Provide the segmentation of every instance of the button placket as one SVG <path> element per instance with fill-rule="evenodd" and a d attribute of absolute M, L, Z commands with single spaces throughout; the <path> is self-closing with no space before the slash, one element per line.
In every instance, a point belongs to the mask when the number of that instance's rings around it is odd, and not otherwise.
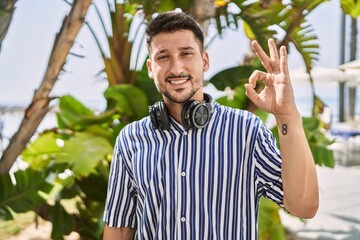
<path fill-rule="evenodd" d="M 186 227 L 187 217 L 186 219 L 187 213 L 187 196 L 188 192 L 187 185 L 187 177 L 186 179 L 187 173 L 188 157 L 188 148 L 188 144 L 190 144 L 188 140 L 191 137 L 189 132 L 185 129 L 182 134 L 183 134 L 183 139 L 182 144 L 184 152 L 183 153 L 182 165 L 180 167 L 180 174 L 182 194 L 182 202 L 181 200 L 182 207 L 181 205 L 180 223 L 182 224 L 182 228 L 181 226 L 183 232 L 186 232 Z"/>

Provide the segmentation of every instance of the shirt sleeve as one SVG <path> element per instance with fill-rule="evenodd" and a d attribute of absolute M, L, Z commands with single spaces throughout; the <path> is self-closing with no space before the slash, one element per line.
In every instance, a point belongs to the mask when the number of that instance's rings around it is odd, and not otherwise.
<path fill-rule="evenodd" d="M 280 152 L 276 144 L 276 139 L 267 127 L 263 124 L 261 124 L 256 138 L 254 156 L 256 161 L 255 165 L 256 177 L 258 185 L 258 193 L 263 196 L 273 201 L 283 208 L 284 208 L 283 199 L 283 188 L 281 174 L 281 157 Z"/>
<path fill-rule="evenodd" d="M 134 187 L 129 173 L 129 169 L 126 165 L 124 159 L 123 153 L 121 150 L 121 142 L 119 136 L 115 145 L 114 150 L 110 171 L 108 185 L 107 196 L 103 219 L 110 227 L 129 227 L 136 228 L 136 192 Z"/>

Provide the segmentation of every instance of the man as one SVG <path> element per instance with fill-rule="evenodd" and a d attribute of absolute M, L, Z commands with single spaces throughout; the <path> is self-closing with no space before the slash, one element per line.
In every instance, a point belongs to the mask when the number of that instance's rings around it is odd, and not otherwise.
<path fill-rule="evenodd" d="M 246 94 L 257 106 L 274 115 L 279 128 L 281 155 L 276 147 L 276 143 L 270 132 L 256 116 L 246 111 L 223 106 L 213 101 L 209 95 L 203 93 L 204 72 L 209 69 L 209 57 L 203 46 L 203 35 L 196 21 L 184 13 L 169 12 L 158 15 L 150 22 L 146 30 L 149 55 L 147 63 L 149 77 L 153 79 L 159 92 L 163 94 L 163 100 L 150 108 L 150 116 L 126 126 L 120 133 L 115 146 L 109 181 L 107 203 L 103 221 L 107 222 L 104 232 L 104 239 L 152 239 L 257 239 L 258 202 L 261 195 L 269 198 L 297 217 L 310 218 L 314 216 L 318 207 L 318 188 L 316 172 L 312 155 L 305 136 L 300 115 L 295 104 L 287 66 L 287 54 L 285 46 L 280 48 L 280 56 L 273 40 L 269 39 L 270 58 L 263 50 L 256 41 L 251 44 L 267 72 L 256 71 L 252 74 L 246 87 Z M 264 81 L 266 87 L 258 94 L 254 89 L 258 81 Z"/>

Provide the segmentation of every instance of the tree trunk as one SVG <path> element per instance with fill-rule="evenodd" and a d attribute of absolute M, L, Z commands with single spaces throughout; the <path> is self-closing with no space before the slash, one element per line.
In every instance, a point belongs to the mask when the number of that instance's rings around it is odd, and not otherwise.
<path fill-rule="evenodd" d="M 7 33 L 9 27 L 11 23 L 12 18 L 15 10 L 15 6 L 16 0 L 0 0 L 0 51 L 1 49 L 1 45 Z"/>
<path fill-rule="evenodd" d="M 357 45 L 357 18 L 351 18 L 351 31 L 350 50 L 350 61 L 352 61 L 356 59 Z M 355 116 L 356 102 L 356 85 L 354 86 L 349 86 L 348 90 L 349 96 L 349 113 L 348 111 L 349 120 L 353 120 Z"/>
<path fill-rule="evenodd" d="M 203 31 L 204 35 L 204 37 L 206 37 L 211 18 L 214 16 L 215 12 L 215 8 L 214 1 L 212 0 L 194 0 L 193 6 L 190 14 L 196 18 L 200 25 Z"/>
<path fill-rule="evenodd" d="M 91 3 L 91 0 L 74 0 L 69 15 L 65 17 L 64 21 L 59 33 L 57 34 L 44 77 L 38 90 L 34 94 L 33 100 L 26 110 L 24 117 L 18 130 L 11 139 L 0 160 L 0 173 L 7 173 L 17 158 L 25 148 L 30 139 L 33 135 L 41 122 L 46 115 L 49 109 L 49 104 L 52 99 L 49 95 L 62 69 L 68 54 L 78 33 L 81 28 L 85 18 L 86 13 Z"/>

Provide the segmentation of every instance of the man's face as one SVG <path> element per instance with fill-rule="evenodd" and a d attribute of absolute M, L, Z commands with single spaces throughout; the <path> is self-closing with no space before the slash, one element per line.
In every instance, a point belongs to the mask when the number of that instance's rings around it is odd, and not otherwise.
<path fill-rule="evenodd" d="M 207 71 L 209 67 L 209 62 L 208 55 L 205 51 L 201 52 L 199 44 L 191 30 L 180 30 L 179 31 L 168 33 L 161 33 L 155 36 L 151 44 L 151 50 L 147 65 L 150 78 L 154 79 L 157 90 L 163 94 L 165 102 L 182 103 L 190 99 L 203 99 L 202 91 L 204 76 L 204 71 Z"/>

